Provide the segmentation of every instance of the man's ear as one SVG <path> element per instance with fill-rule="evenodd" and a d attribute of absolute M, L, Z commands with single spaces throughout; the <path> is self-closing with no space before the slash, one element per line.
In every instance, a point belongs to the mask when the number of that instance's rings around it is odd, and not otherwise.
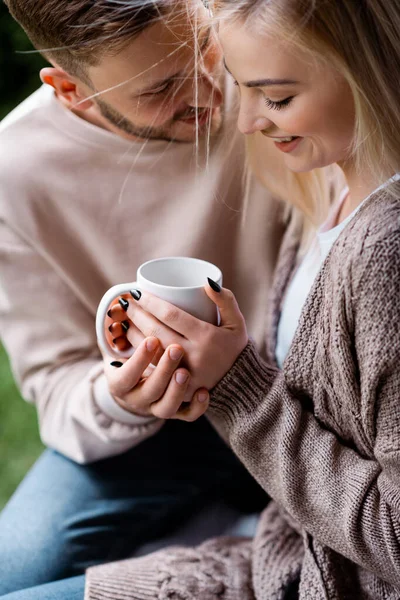
<path fill-rule="evenodd" d="M 82 83 L 77 78 L 73 77 L 60 68 L 56 67 L 45 67 L 40 72 L 40 77 L 43 83 L 45 83 L 51 86 L 55 89 L 57 96 L 67 107 L 71 109 L 83 111 L 87 110 L 93 106 L 93 102 L 87 99 L 87 96 L 84 91 Z"/>

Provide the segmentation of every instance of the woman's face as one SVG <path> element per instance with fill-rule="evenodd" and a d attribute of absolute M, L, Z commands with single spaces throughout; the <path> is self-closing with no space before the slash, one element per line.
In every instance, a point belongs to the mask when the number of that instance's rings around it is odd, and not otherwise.
<path fill-rule="evenodd" d="M 226 66 L 238 85 L 240 93 L 240 110 L 238 126 L 242 133 L 251 134 L 258 131 L 272 139 L 278 149 L 283 152 L 287 166 L 295 172 L 301 172 L 335 163 L 343 163 L 349 156 L 349 151 L 354 135 L 354 103 L 350 88 L 345 79 L 327 63 L 311 59 L 296 48 L 270 35 L 260 33 L 238 22 L 233 24 L 222 23 L 220 27 L 220 39 L 224 53 Z"/>

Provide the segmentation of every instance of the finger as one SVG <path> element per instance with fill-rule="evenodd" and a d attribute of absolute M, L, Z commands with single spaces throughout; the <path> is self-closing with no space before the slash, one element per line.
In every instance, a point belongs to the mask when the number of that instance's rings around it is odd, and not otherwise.
<path fill-rule="evenodd" d="M 126 319 L 126 312 L 118 301 L 118 299 L 113 302 L 113 303 L 107 313 L 107 317 L 113 321 L 122 321 Z M 122 297 L 125 299 L 125 295 Z"/>
<path fill-rule="evenodd" d="M 165 351 L 161 344 L 153 359 L 152 364 L 152 365 L 157 366 L 158 364 L 165 352 Z"/>
<path fill-rule="evenodd" d="M 160 340 L 163 347 L 165 348 L 173 344 L 179 344 L 182 340 L 182 336 L 178 333 L 160 321 L 131 298 L 127 307 L 126 315 L 142 333 L 143 335 L 147 337 L 151 336 L 156 337 Z"/>
<path fill-rule="evenodd" d="M 195 393 L 192 400 L 189 404 L 182 404 L 181 407 L 173 419 L 189 422 L 194 422 L 199 418 L 207 411 L 209 404 L 209 392 L 205 389 L 202 388 Z"/>
<path fill-rule="evenodd" d="M 140 330 L 139 330 L 133 323 L 128 331 L 127 330 L 126 336 L 130 343 L 134 348 L 137 348 L 143 341 L 146 337 L 155 337 L 153 336 L 144 336 Z"/>
<path fill-rule="evenodd" d="M 124 320 L 126 321 L 118 322 L 113 322 L 108 328 L 109 331 L 111 335 L 112 339 L 125 336 L 130 328 L 131 324 L 129 320 Z"/>
<path fill-rule="evenodd" d="M 188 371 L 184 369 L 178 369 L 173 375 L 164 394 L 160 400 L 152 404 L 150 408 L 151 413 L 155 416 L 162 419 L 169 419 L 174 418 L 183 402 L 190 380 L 190 375 Z"/>
<path fill-rule="evenodd" d="M 104 324 L 105 330 L 105 336 L 108 344 L 117 348 L 118 351 L 122 352 L 128 350 L 132 345 L 126 341 L 126 330 L 130 328 L 131 324 L 127 318 L 127 316 L 120 303 L 116 300 L 109 309 L 106 315 Z M 125 341 L 122 341 L 124 337 Z"/>
<path fill-rule="evenodd" d="M 155 338 L 149 338 L 140 344 L 133 355 L 118 369 L 114 369 L 110 366 L 108 370 L 109 382 L 109 386 L 111 394 L 120 398 L 125 396 L 135 388 L 141 379 L 144 372 L 152 362 L 154 356 L 159 347 L 159 341 Z"/>
<path fill-rule="evenodd" d="M 138 305 L 143 309 L 152 315 L 165 326 L 187 338 L 191 337 L 191 332 L 198 329 L 199 325 L 199 320 L 181 309 L 153 295 L 143 291 L 136 290 L 132 290 L 131 293 L 134 303 Z M 129 302 L 131 307 L 132 302 Z M 128 309 L 129 317 L 130 314 Z"/>
<path fill-rule="evenodd" d="M 112 345 L 116 347 L 118 351 L 123 352 L 131 348 L 131 344 L 130 343 L 127 339 L 126 337 L 120 337 L 112 339 Z"/>
<path fill-rule="evenodd" d="M 115 345 L 115 341 L 118 345 L 118 350 L 123 351 L 131 347 L 136 348 L 144 341 L 145 337 L 137 327 L 128 320 L 121 322 L 114 322 L 109 328 L 109 332 L 106 337 L 110 345 Z M 153 359 L 152 364 L 157 365 L 164 352 L 164 348 L 160 345 Z M 130 346 L 123 342 L 119 337 L 124 337 L 130 342 Z"/>
<path fill-rule="evenodd" d="M 126 335 L 126 336 L 132 346 L 136 348 L 142 343 L 145 337 L 141 331 L 132 323 Z M 162 344 L 160 344 L 157 351 L 152 360 L 152 363 L 155 367 L 164 353 L 164 348 Z M 151 335 L 146 337 L 152 337 Z"/>
<path fill-rule="evenodd" d="M 172 377 L 179 366 L 184 354 L 183 349 L 177 345 L 173 345 L 168 347 L 164 354 L 160 359 L 158 364 L 144 384 L 143 388 L 147 401 L 153 402 L 157 401 L 164 396 L 169 385 Z M 177 381 L 178 384 L 186 382 Z M 179 406 L 179 404 L 175 409 L 175 413 Z"/>
<path fill-rule="evenodd" d="M 243 324 L 243 317 L 235 297 L 231 291 L 225 288 L 220 288 L 220 291 L 217 291 L 219 285 L 209 279 L 209 283 L 205 286 L 205 290 L 209 298 L 215 303 L 219 310 L 221 319 L 220 325 L 226 327 L 235 327 Z"/>

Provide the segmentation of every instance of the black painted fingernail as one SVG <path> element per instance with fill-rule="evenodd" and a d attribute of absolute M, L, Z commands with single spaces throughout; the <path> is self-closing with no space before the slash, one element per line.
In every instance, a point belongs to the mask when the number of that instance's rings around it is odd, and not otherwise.
<path fill-rule="evenodd" d="M 221 287 L 218 283 L 209 278 L 207 278 L 208 280 L 208 282 L 213 291 L 220 293 L 222 288 Z"/>
<path fill-rule="evenodd" d="M 112 342 L 115 346 L 116 345 L 117 339 L 118 338 L 116 338 L 112 340 Z"/>
<path fill-rule="evenodd" d="M 111 309 L 107 312 L 108 317 L 111 318 L 112 318 L 112 314 Z"/>
<path fill-rule="evenodd" d="M 122 363 L 118 361 L 114 361 L 109 364 L 114 367 L 119 368 L 123 366 L 123 363 Z"/>
<path fill-rule="evenodd" d="M 111 334 L 112 332 L 112 330 L 114 323 L 108 327 L 108 329 L 110 332 Z"/>
<path fill-rule="evenodd" d="M 130 325 L 129 321 L 125 320 L 126 321 L 121 322 L 121 325 L 124 330 L 124 331 L 128 331 L 130 327 Z"/>
<path fill-rule="evenodd" d="M 131 290 L 130 293 L 135 300 L 138 301 L 139 301 L 142 295 L 142 293 L 140 291 L 135 289 L 136 290 Z"/>
<path fill-rule="evenodd" d="M 121 306 L 125 312 L 126 312 L 129 306 L 129 302 L 125 299 L 120 297 L 118 301 Z"/>

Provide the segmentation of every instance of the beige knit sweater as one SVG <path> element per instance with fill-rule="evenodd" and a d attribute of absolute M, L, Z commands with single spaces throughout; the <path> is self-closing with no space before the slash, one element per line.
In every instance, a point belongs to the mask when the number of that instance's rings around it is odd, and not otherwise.
<path fill-rule="evenodd" d="M 295 337 L 282 371 L 278 370 L 272 358 L 268 363 L 260 358 L 252 344 L 248 345 L 231 370 L 213 392 L 209 418 L 228 437 L 235 452 L 274 500 L 264 512 L 254 540 L 222 539 L 210 541 L 196 549 L 171 549 L 142 558 L 89 569 L 87 579 L 86 599 L 125 599 L 272 600 L 284 599 L 291 582 L 300 579 L 299 596 L 303 600 L 339 599 L 395 600 L 400 597 L 400 205 L 400 191 L 397 183 L 395 198 L 382 191 L 369 198 L 335 243 L 307 299 Z M 293 268 L 298 246 L 299 228 L 294 222 L 288 231 L 277 268 L 271 312 L 270 346 L 273 350 L 282 296 Z"/>

